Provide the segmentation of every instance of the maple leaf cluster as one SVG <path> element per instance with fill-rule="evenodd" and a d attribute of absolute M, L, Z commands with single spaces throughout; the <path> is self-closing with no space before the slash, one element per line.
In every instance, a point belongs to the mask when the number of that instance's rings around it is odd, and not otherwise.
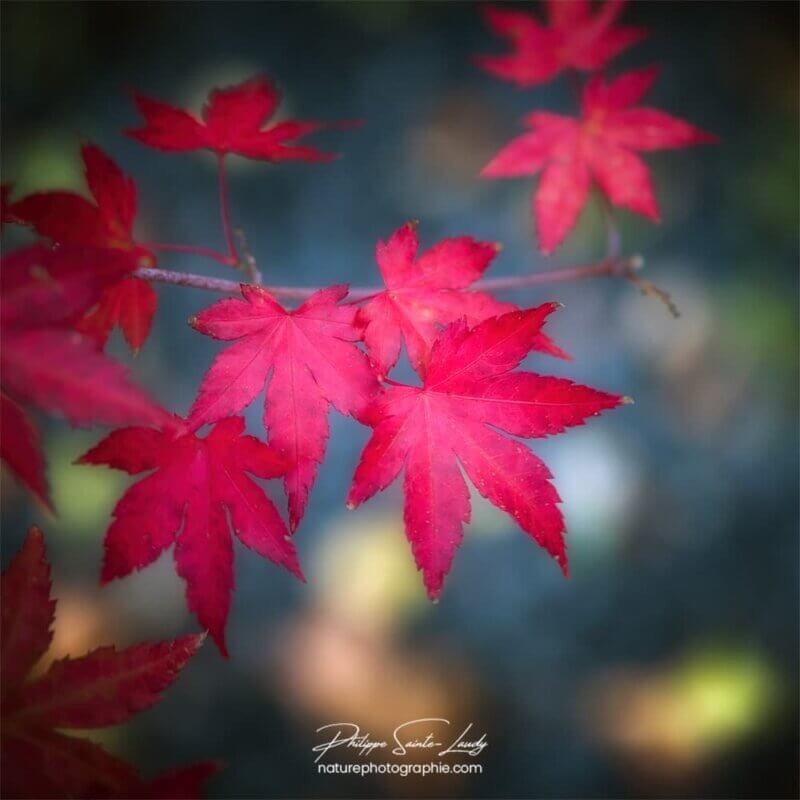
<path fill-rule="evenodd" d="M 88 246 L 35 244 L 15 251 L 2 259 L 2 301 L 0 305 L 0 426 L 0 455 L 22 482 L 47 508 L 50 502 L 38 432 L 26 409 L 31 406 L 48 413 L 64 416 L 75 425 L 140 423 L 157 424 L 169 415 L 129 380 L 125 367 L 100 352 L 94 339 L 81 330 L 85 312 L 101 300 L 105 291 L 130 277 L 137 264 L 131 253 Z"/>
<path fill-rule="evenodd" d="M 40 192 L 14 201 L 5 187 L 2 197 L 2 221 L 30 227 L 44 239 L 2 259 L 2 457 L 19 478 L 43 503 L 49 503 L 41 450 L 27 406 L 66 417 L 71 423 L 119 426 L 77 461 L 142 475 L 117 502 L 106 534 L 102 583 L 143 569 L 172 546 L 176 570 L 186 583 L 187 605 L 226 655 L 225 630 L 234 585 L 233 539 L 303 579 L 292 537 L 302 522 L 327 445 L 332 410 L 373 429 L 354 474 L 346 504 L 355 508 L 404 474 L 406 533 L 430 598 L 438 598 L 472 510 L 466 476 L 479 494 L 504 511 L 567 572 L 564 523 L 549 469 L 519 440 L 554 435 L 625 402 L 628 398 L 517 368 L 531 353 L 570 358 L 542 329 L 557 303 L 525 308 L 494 298 L 479 285 L 501 247 L 466 236 L 446 238 L 421 252 L 416 223 L 406 223 L 377 245 L 375 256 L 384 287 L 353 297 L 345 284 L 320 288 L 296 308 L 285 308 L 269 288 L 243 282 L 240 296 L 222 299 L 194 315 L 189 322 L 200 334 L 231 343 L 214 358 L 184 419 L 166 412 L 129 381 L 123 367 L 102 352 L 110 333 L 117 324 L 134 352 L 145 343 L 156 307 L 155 290 L 140 276 L 152 274 L 158 246 L 135 239 L 136 187 L 111 158 L 89 143 L 81 149 L 90 198 L 67 191 Z M 581 90 L 581 119 L 537 111 L 525 117 L 531 131 L 510 143 L 483 171 L 489 178 L 543 172 L 535 202 L 542 250 L 551 251 L 574 225 L 593 179 L 612 202 L 656 219 L 658 212 L 647 169 L 634 152 L 710 141 L 712 137 L 665 113 L 635 106 L 656 80 L 655 69 L 631 72 L 609 82 L 595 74 Z M 222 190 L 225 158 L 234 155 L 266 161 L 326 161 L 332 156 L 298 140 L 331 125 L 293 120 L 269 124 L 280 98 L 270 81 L 260 77 L 211 93 L 200 116 L 136 93 L 144 124 L 126 133 L 146 146 L 171 153 L 207 149 L 217 154 Z M 491 73 L 530 87 L 566 70 L 595 71 L 645 34 L 639 29 L 616 26 L 623 3 L 610 0 L 593 11 L 585 1 L 547 3 L 549 26 L 524 12 L 490 7 L 485 13 L 491 28 L 513 41 L 513 54 L 479 61 Z M 263 396 L 263 440 L 247 434 L 241 412 Z M 281 478 L 287 501 L 287 524 L 258 481 Z M 421 384 L 403 385 L 389 377 L 404 348 Z M 240 260 L 230 239 L 226 198 L 222 195 L 223 223 L 231 252 L 216 259 L 234 267 Z"/>
<path fill-rule="evenodd" d="M 626 73 L 610 81 L 600 74 L 592 75 L 580 90 L 580 116 L 573 117 L 537 110 L 526 114 L 522 121 L 530 131 L 515 138 L 486 165 L 480 174 L 487 178 L 511 178 L 541 174 L 533 200 L 533 211 L 541 252 L 551 254 L 572 230 L 589 196 L 593 183 L 612 206 L 623 207 L 658 223 L 659 212 L 648 168 L 635 151 L 645 152 L 719 141 L 716 137 L 660 110 L 637 105 L 651 89 L 659 73 L 655 66 Z M 479 57 L 476 62 L 490 74 L 525 88 L 545 83 L 563 71 L 594 72 L 603 68 L 612 58 L 647 36 L 647 30 L 616 25 L 625 4 L 624 0 L 605 0 L 593 14 L 589 0 L 550 0 L 545 3 L 549 25 L 543 25 L 534 14 L 491 5 L 483 10 L 486 23 L 493 32 L 510 40 L 512 52 L 504 55 Z"/>
<path fill-rule="evenodd" d="M 76 798 L 91 797 L 165 800 L 200 797 L 204 782 L 220 768 L 215 762 L 199 763 L 146 781 L 134 766 L 113 755 L 88 738 L 67 735 L 69 730 L 92 730 L 117 725 L 157 703 L 203 642 L 203 635 L 187 635 L 171 641 L 134 646 L 119 652 L 113 647 L 101 647 L 77 659 L 67 658 L 53 662 L 44 674 L 37 674 L 34 667 L 50 647 L 57 602 L 51 598 L 50 568 L 41 531 L 34 527 L 28 532 L 21 549 L 2 576 L 2 628 L 0 632 L 0 692 L 3 700 L 0 715 L 0 780 L 3 798 Z"/>
<path fill-rule="evenodd" d="M 118 250 L 129 255 L 136 266 L 151 266 L 155 264 L 154 254 L 134 241 L 132 232 L 136 216 L 137 198 L 135 185 L 105 153 L 95 146 L 87 144 L 81 150 L 86 182 L 95 203 L 73 192 L 55 191 L 34 193 L 8 206 L 8 213 L 15 222 L 29 225 L 40 235 L 58 243 Z M 77 328 L 95 339 L 100 347 L 105 344 L 113 328 L 118 325 L 132 350 L 138 351 L 147 339 L 157 304 L 156 294 L 148 282 L 132 277 L 124 277 L 105 288 L 95 306 L 83 315 Z"/>

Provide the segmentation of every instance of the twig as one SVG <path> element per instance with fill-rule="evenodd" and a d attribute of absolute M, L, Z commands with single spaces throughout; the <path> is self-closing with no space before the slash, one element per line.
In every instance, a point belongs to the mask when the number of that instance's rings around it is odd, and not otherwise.
<path fill-rule="evenodd" d="M 239 293 L 241 282 L 198 275 L 155 268 L 139 268 L 133 273 L 136 277 L 146 280 L 187 287 L 196 288 L 225 293 Z"/>
<path fill-rule="evenodd" d="M 471 289 L 503 291 L 533 286 L 603 277 L 613 277 L 630 279 L 631 275 L 642 266 L 642 259 L 638 255 L 626 258 L 604 259 L 598 263 L 524 275 L 481 280 L 472 285 Z M 226 293 L 239 293 L 242 282 L 154 268 L 140 268 L 136 272 L 137 277 L 153 281 Z M 306 299 L 321 287 L 264 286 L 274 296 L 289 299 Z M 361 300 L 383 291 L 382 287 L 355 286 L 350 288 L 350 299 Z"/>
<path fill-rule="evenodd" d="M 672 316 L 676 319 L 680 317 L 680 311 L 668 292 L 661 289 L 650 281 L 632 273 L 625 276 L 628 281 L 639 289 L 642 294 L 656 299 L 664 305 Z"/>
<path fill-rule="evenodd" d="M 471 288 L 481 290 L 507 290 L 536 285 L 576 281 L 599 277 L 627 277 L 629 271 L 640 268 L 641 257 L 634 256 L 629 258 L 605 258 L 599 263 L 530 274 L 522 276 L 513 276 L 502 278 L 484 279 L 473 284 Z"/>

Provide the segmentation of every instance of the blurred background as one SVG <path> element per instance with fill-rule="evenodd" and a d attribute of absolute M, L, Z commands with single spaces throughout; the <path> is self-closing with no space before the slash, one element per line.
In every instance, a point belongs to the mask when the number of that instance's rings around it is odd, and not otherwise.
<path fill-rule="evenodd" d="M 439 604 L 428 603 L 403 533 L 399 484 L 351 514 L 343 500 L 368 430 L 334 415 L 328 454 L 296 541 L 309 582 L 306 586 L 236 545 L 236 589 L 228 627 L 229 662 L 207 643 L 158 707 L 96 737 L 152 774 L 192 761 L 218 757 L 228 765 L 207 787 L 211 797 L 796 797 L 798 792 L 798 8 L 795 3 L 633 3 L 625 21 L 652 27 L 652 37 L 614 62 L 613 69 L 659 63 L 663 73 L 649 101 L 721 136 L 722 145 L 648 155 L 663 215 L 660 227 L 625 212 L 617 214 L 625 251 L 644 253 L 647 277 L 672 294 L 680 320 L 626 283 L 603 280 L 523 290 L 506 298 L 528 306 L 550 299 L 566 304 L 549 329 L 574 362 L 532 357 L 526 366 L 635 397 L 637 403 L 533 447 L 549 463 L 564 501 L 572 571 L 570 579 L 502 514 L 476 496 L 473 518 Z M 231 158 L 232 217 L 244 230 L 268 283 L 375 283 L 374 244 L 409 218 L 419 218 L 423 247 L 447 235 L 469 234 L 505 244 L 491 272 L 506 276 L 596 260 L 605 246 L 600 210 L 593 200 L 566 246 L 549 260 L 537 255 L 529 209 L 532 181 L 481 181 L 477 172 L 520 128 L 520 116 L 535 108 L 569 112 L 574 106 L 566 79 L 524 92 L 479 72 L 470 57 L 504 47 L 483 28 L 476 5 L 455 3 L 18 3 L 4 4 L 2 35 L 2 176 L 20 195 L 46 187 L 84 190 L 78 151 L 84 138 L 104 147 L 139 184 L 138 238 L 221 247 L 213 159 L 206 155 L 164 156 L 119 135 L 136 121 L 129 88 L 199 111 L 208 89 L 264 72 L 276 78 L 285 96 L 279 114 L 304 119 L 365 119 L 363 128 L 322 134 L 313 142 L 343 154 L 334 164 L 278 166 Z M 33 522 L 45 528 L 59 602 L 52 658 L 194 631 L 169 554 L 148 570 L 101 590 L 97 586 L 104 528 L 127 480 L 121 473 L 70 465 L 103 431 L 78 431 L 41 418 L 58 518 L 49 519 L 4 475 L 2 523 L 4 566 Z M 482 775 L 394 779 L 317 775 L 311 751 L 319 725 L 346 719 L 385 739 L 398 723 L 421 716 L 443 717 L 488 733 Z M 184 414 L 218 345 L 190 330 L 184 320 L 215 298 L 199 290 L 162 287 L 153 335 L 135 360 L 116 339 L 110 347 L 166 407 Z M 164 253 L 161 267 L 227 277 L 221 265 Z M 258 402 L 247 413 L 250 432 L 262 433 Z M 6 247 L 25 238 L 10 231 Z M 413 377 L 404 363 L 396 378 Z"/>

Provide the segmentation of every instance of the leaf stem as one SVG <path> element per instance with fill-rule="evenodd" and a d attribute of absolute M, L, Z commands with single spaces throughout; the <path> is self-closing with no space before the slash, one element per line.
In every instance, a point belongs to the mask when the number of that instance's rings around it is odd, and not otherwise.
<path fill-rule="evenodd" d="M 605 225 L 607 234 L 607 258 L 618 258 L 621 250 L 621 237 L 615 221 L 614 212 L 613 208 L 607 197 L 603 192 L 598 192 L 601 210 Z"/>
<path fill-rule="evenodd" d="M 242 255 L 241 261 L 239 265 L 248 276 L 251 282 L 261 286 L 262 280 L 262 276 L 256 262 L 255 258 L 249 248 L 244 232 L 241 228 L 236 228 L 235 233 L 239 240 L 239 244 Z"/>
<path fill-rule="evenodd" d="M 150 250 L 188 253 L 210 258 L 220 263 L 230 266 L 235 266 L 236 260 L 218 251 L 212 249 L 188 245 L 164 243 L 155 243 L 149 242 L 141 245 Z"/>
<path fill-rule="evenodd" d="M 239 260 L 234 240 L 232 226 L 230 220 L 228 195 L 227 178 L 225 163 L 225 154 L 221 152 L 218 156 L 218 184 L 220 204 L 220 213 L 224 236 L 229 257 L 234 265 L 238 264 Z"/>
<path fill-rule="evenodd" d="M 539 285 L 576 281 L 600 277 L 630 278 L 633 273 L 641 268 L 643 262 L 639 255 L 623 258 L 606 258 L 597 263 L 523 275 L 481 280 L 472 285 L 471 289 L 503 291 Z M 136 276 L 147 280 L 225 293 L 239 293 L 242 282 L 154 268 L 142 268 L 135 271 Z M 307 299 L 321 287 L 264 286 L 264 288 L 276 297 L 301 300 Z M 349 298 L 353 300 L 363 300 L 382 291 L 381 287 L 351 286 Z"/>

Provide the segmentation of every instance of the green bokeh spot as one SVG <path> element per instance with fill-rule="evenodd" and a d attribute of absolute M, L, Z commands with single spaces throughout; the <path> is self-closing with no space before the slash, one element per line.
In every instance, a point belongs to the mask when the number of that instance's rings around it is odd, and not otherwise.
<path fill-rule="evenodd" d="M 125 479 L 121 474 L 104 467 L 97 467 L 73 464 L 74 459 L 82 454 L 97 441 L 97 436 L 81 432 L 73 432 L 54 438 L 48 453 L 53 500 L 58 514 L 57 525 L 60 532 L 71 537 L 79 538 L 96 537 L 98 530 L 104 530 L 107 525 L 110 511 L 124 489 Z"/>

